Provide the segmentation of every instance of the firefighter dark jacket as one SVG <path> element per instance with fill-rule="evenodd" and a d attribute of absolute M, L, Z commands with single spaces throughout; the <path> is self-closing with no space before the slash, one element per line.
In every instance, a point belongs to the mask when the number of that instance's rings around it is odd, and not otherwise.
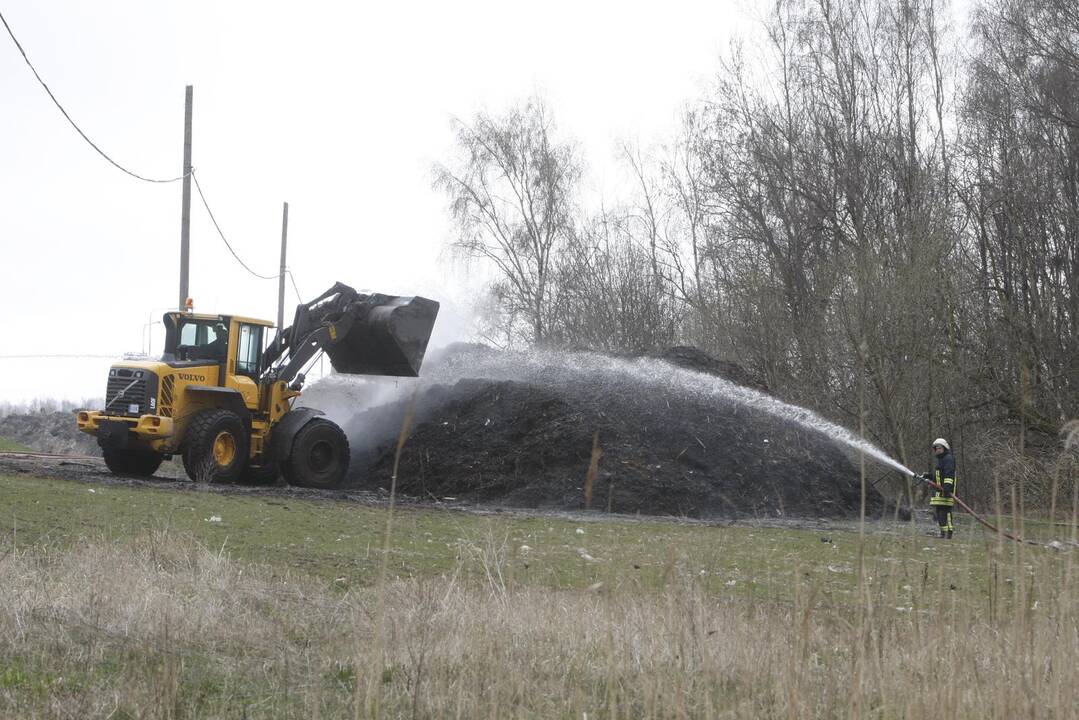
<path fill-rule="evenodd" d="M 942 488 L 935 491 L 930 501 L 930 505 L 936 505 L 953 506 L 956 487 L 955 459 L 950 449 L 937 458 L 934 480 Z"/>

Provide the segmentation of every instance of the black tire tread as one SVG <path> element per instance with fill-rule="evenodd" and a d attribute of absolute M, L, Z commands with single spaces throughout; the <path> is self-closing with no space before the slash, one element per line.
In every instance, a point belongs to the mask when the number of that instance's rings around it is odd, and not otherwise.
<path fill-rule="evenodd" d="M 233 424 L 237 444 L 237 453 L 240 460 L 239 465 L 232 473 L 212 475 L 207 479 L 213 483 L 229 483 L 239 479 L 246 466 L 250 440 L 244 431 L 242 422 L 236 413 L 222 408 L 213 408 L 200 411 L 192 419 L 188 426 L 184 441 L 183 464 L 188 477 L 196 482 L 203 481 L 201 469 L 208 466 L 213 439 L 224 424 Z"/>
<path fill-rule="evenodd" d="M 150 477 L 157 471 L 164 459 L 162 455 L 149 450 L 113 449 L 103 449 L 103 457 L 106 465 L 113 474 L 122 475 L 130 475 L 140 477 Z"/>
<path fill-rule="evenodd" d="M 311 420 L 296 434 L 292 444 L 292 450 L 280 469 L 284 478 L 289 485 L 322 489 L 332 489 L 339 486 L 347 474 L 350 457 L 350 448 L 348 440 L 342 429 L 335 423 L 327 419 L 319 417 Z M 297 456 L 296 449 L 303 447 L 307 439 L 314 433 L 322 433 L 328 431 L 342 459 L 335 477 L 327 481 L 321 481 L 312 477 L 308 469 L 304 466 L 302 457 Z"/>

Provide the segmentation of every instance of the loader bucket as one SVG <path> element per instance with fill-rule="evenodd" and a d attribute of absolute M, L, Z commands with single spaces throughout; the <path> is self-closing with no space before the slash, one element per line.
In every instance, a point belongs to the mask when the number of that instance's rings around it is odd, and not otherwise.
<path fill-rule="evenodd" d="M 334 369 L 339 373 L 414 377 L 418 375 L 439 308 L 439 303 L 422 297 L 401 297 L 376 294 L 360 295 L 358 299 L 350 303 L 344 314 L 353 316 L 353 321 L 343 337 L 338 337 L 326 350 Z"/>

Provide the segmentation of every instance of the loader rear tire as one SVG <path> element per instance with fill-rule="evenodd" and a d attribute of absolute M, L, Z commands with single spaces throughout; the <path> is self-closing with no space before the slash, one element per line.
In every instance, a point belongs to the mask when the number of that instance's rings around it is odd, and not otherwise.
<path fill-rule="evenodd" d="M 290 454 L 281 467 L 282 473 L 289 484 L 298 486 L 322 489 L 329 489 L 338 487 L 344 479 L 348 469 L 350 457 L 348 440 L 339 426 L 332 422 L 323 418 L 316 418 L 307 423 L 295 436 Z"/>
<path fill-rule="evenodd" d="M 164 457 L 154 452 L 143 450 L 119 449 L 108 448 L 103 450 L 103 457 L 106 465 L 113 474 L 120 475 L 128 475 L 140 477 L 150 477 L 156 472 L 162 463 Z"/>
<path fill-rule="evenodd" d="M 187 429 L 183 454 L 183 465 L 189 477 L 196 482 L 231 483 L 237 480 L 247 464 L 249 452 L 249 436 L 239 416 L 227 409 L 205 409 L 195 415 Z"/>

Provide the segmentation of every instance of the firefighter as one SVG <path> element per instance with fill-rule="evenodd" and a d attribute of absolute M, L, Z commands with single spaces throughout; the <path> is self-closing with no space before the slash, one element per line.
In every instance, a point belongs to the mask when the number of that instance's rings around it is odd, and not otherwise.
<path fill-rule="evenodd" d="M 954 531 L 953 520 L 954 497 L 956 488 L 955 460 L 948 442 L 943 438 L 938 438 L 933 441 L 932 447 L 936 460 L 936 468 L 933 475 L 926 473 L 923 477 L 934 482 L 939 485 L 939 489 L 935 489 L 930 501 L 930 505 L 934 512 L 940 531 L 940 538 L 951 539 Z"/>

